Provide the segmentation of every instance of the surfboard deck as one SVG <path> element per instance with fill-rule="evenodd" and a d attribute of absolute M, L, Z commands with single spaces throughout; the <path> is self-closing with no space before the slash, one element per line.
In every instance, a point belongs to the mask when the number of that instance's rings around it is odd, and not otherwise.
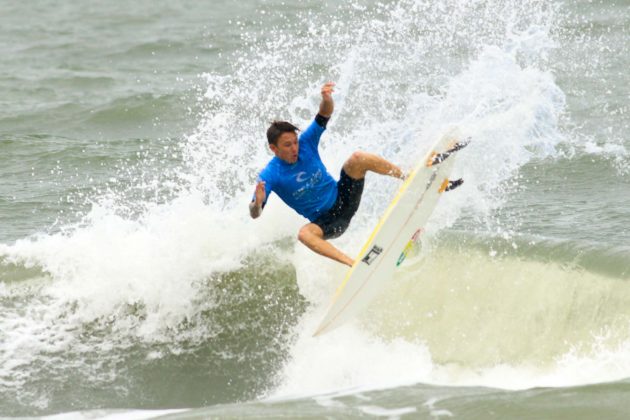
<path fill-rule="evenodd" d="M 450 130 L 438 140 L 405 180 L 361 250 L 358 257 L 334 295 L 328 310 L 314 334 L 316 336 L 329 332 L 355 316 L 367 306 L 392 277 L 395 269 L 403 262 L 436 206 L 440 196 L 449 189 L 457 187 L 462 181 L 450 183 L 448 178 L 454 163 L 454 154 L 467 145 L 469 141 L 462 141 L 457 130 Z"/>

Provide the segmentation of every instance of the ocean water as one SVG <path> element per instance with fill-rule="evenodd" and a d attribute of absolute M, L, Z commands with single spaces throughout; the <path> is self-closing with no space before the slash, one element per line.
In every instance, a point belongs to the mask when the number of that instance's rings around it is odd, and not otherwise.
<path fill-rule="evenodd" d="M 0 331 L 0 417 L 99 418 L 499 418 L 627 418 L 630 411 L 630 59 L 630 3 L 626 0 L 353 1 L 348 2 L 255 0 L 242 1 L 20 2 L 0 0 Z M 320 84 L 336 81 L 335 112 L 319 150 L 332 175 L 356 148 L 377 153 L 409 169 L 439 135 L 454 124 L 474 140 L 457 158 L 455 172 L 466 184 L 441 199 L 416 255 L 405 262 L 381 296 L 356 320 L 320 338 L 311 337 L 346 269 L 312 253 L 295 239 L 303 220 L 274 196 L 261 219 L 250 220 L 247 209 L 256 175 L 270 157 L 264 134 L 270 120 L 283 118 L 305 128 L 318 108 Z M 368 174 L 362 204 L 347 233 L 333 243 L 355 256 L 400 184 L 395 180 Z"/>

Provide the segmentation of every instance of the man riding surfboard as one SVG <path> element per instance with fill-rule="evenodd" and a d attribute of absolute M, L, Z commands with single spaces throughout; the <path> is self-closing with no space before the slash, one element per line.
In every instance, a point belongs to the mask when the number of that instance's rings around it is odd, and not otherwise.
<path fill-rule="evenodd" d="M 343 164 L 339 181 L 335 181 L 326 169 L 319 155 L 318 148 L 319 141 L 333 112 L 334 104 L 332 97 L 334 83 L 328 82 L 321 87 L 321 101 L 318 114 L 308 128 L 298 136 L 299 129 L 291 123 L 284 121 L 274 121 L 267 131 L 268 144 L 274 156 L 260 173 L 253 198 L 249 205 L 251 218 L 259 218 L 271 192 L 275 192 L 285 203 L 310 221 L 299 230 L 298 239 L 309 248 L 317 253 L 352 267 L 354 260 L 327 241 L 344 233 L 359 206 L 363 189 L 365 175 L 368 171 L 403 179 L 404 175 L 400 168 L 379 156 L 361 151 L 355 151 Z"/>

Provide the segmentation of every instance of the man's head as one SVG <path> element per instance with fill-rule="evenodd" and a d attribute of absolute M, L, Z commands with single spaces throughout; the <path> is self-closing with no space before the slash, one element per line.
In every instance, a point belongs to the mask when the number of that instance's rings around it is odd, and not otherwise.
<path fill-rule="evenodd" d="M 270 149 L 272 150 L 277 157 L 288 163 L 294 164 L 293 163 L 297 162 L 299 149 L 297 134 L 298 128 L 289 122 L 283 121 L 274 121 L 268 129 L 267 132 L 267 137 Z"/>

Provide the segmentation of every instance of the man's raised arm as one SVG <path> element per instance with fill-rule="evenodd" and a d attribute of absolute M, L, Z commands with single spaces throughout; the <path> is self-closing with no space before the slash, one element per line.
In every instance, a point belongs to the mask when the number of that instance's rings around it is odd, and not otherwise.
<path fill-rule="evenodd" d="M 319 111 L 320 115 L 326 118 L 330 118 L 333 112 L 334 108 L 334 103 L 332 97 L 332 92 L 333 94 L 335 84 L 332 82 L 327 82 L 322 86 L 321 90 L 322 100 L 320 104 Z"/>

